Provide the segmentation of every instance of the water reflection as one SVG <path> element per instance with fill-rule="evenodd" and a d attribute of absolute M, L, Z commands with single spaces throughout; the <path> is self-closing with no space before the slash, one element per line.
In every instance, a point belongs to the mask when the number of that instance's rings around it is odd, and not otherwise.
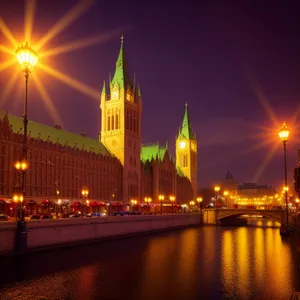
<path fill-rule="evenodd" d="M 61 250 L 49 253 L 36 254 L 26 258 L 21 264 L 16 264 L 11 260 L 0 261 L 0 266 L 7 271 L 2 281 L 7 283 L 0 291 L 0 299 L 21 299 L 27 300 L 43 298 L 47 299 L 82 299 L 86 300 L 99 299 L 141 299 L 145 300 L 158 299 L 254 299 L 288 299 L 294 290 L 299 290 L 299 284 L 297 270 L 292 259 L 292 255 L 288 242 L 283 241 L 277 229 L 263 227 L 275 225 L 269 221 L 260 220 L 262 228 L 248 227 L 207 227 L 170 232 L 158 235 L 138 237 L 129 239 L 90 245 L 78 248 Z"/>

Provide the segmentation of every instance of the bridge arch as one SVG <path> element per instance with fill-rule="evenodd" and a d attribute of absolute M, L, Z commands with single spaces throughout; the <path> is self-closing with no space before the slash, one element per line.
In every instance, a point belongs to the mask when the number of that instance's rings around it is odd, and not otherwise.
<path fill-rule="evenodd" d="M 242 210 L 236 209 L 232 209 L 234 210 L 229 209 L 225 209 L 223 210 L 218 210 L 217 215 L 217 219 L 218 221 L 229 218 L 233 217 L 237 217 L 243 215 L 260 215 L 267 218 L 275 221 L 281 224 L 284 222 L 284 211 L 280 210 L 248 210 L 240 209 Z"/>

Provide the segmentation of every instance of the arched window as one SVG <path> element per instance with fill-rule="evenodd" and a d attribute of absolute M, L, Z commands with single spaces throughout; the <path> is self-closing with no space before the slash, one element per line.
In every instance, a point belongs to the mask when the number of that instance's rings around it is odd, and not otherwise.
<path fill-rule="evenodd" d="M 115 125 L 116 129 L 119 129 L 119 112 L 117 109 L 116 116 L 116 127 Z"/>
<path fill-rule="evenodd" d="M 110 114 L 108 114 L 107 121 L 107 129 L 109 132 L 111 127 L 110 126 Z"/>
<path fill-rule="evenodd" d="M 112 130 L 116 129 L 114 127 L 115 124 L 114 121 L 114 114 L 112 114 Z"/>

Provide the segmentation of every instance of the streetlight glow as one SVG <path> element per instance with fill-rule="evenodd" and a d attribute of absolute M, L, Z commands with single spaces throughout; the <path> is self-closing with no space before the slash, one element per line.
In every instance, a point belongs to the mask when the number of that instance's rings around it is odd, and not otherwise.
<path fill-rule="evenodd" d="M 284 121 L 283 124 L 281 128 L 278 133 L 278 135 L 280 138 L 282 142 L 287 142 L 288 140 L 290 131 L 286 125 L 286 124 Z"/>
<path fill-rule="evenodd" d="M 28 76 L 32 71 L 38 60 L 38 57 L 36 52 L 28 43 L 26 41 L 24 45 L 21 44 L 16 50 L 16 55 L 24 73 L 24 74 Z"/>

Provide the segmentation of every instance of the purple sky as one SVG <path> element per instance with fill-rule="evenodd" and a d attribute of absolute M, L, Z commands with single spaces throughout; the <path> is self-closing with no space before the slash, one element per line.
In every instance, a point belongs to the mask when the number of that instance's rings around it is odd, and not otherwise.
<path fill-rule="evenodd" d="M 229 168 L 239 182 L 252 181 L 257 177 L 258 183 L 275 185 L 282 184 L 283 174 L 282 147 L 278 149 L 260 176 L 255 176 L 265 157 L 271 149 L 270 145 L 250 153 L 246 151 L 264 139 L 252 137 L 261 132 L 260 126 L 270 127 L 274 126 L 253 89 L 250 77 L 258 82 L 279 120 L 288 122 L 296 112 L 300 97 L 300 40 L 299 36 L 300 20 L 300 8 L 290 1 L 272 1 L 270 5 L 254 1 L 236 6 L 227 6 L 225 1 L 175 1 L 114 1 L 98 1 L 82 16 L 46 45 L 47 49 L 73 41 L 104 33 L 124 27 L 125 47 L 131 74 L 135 72 L 140 85 L 143 98 L 143 143 L 168 140 L 172 152 L 175 137 L 183 117 L 185 101 L 189 103 L 191 121 L 198 138 L 198 155 L 199 183 L 201 187 L 210 185 L 223 179 Z M 120 44 L 119 33 L 104 43 L 53 57 L 42 62 L 55 68 L 101 91 L 103 80 L 107 80 L 109 72 L 113 73 Z M 35 72 L 46 87 L 63 120 L 64 129 L 74 132 L 84 132 L 97 139 L 100 127 L 99 102 L 46 75 L 36 67 Z M 36 40 L 51 28 L 77 1 L 53 1 L 39 0 L 34 26 L 34 36 Z M 11 0 L 1 6 L 1 15 L 16 36 L 23 37 L 23 1 Z M 30 86 L 29 115 L 30 119 L 51 125 L 55 122 L 40 99 L 32 80 Z M 23 107 L 23 78 L 20 72 L 20 79 L 8 102 L 0 107 L 21 116 Z M 298 132 L 293 130 L 288 149 L 289 180 L 292 181 L 292 169 L 297 165 Z M 0 73 L 0 86 L 5 86 L 13 69 Z M 5 37 L 0 33 L 0 44 L 9 45 Z M 0 65 L 7 57 L 0 53 Z M 281 143 L 274 138 L 274 144 Z"/>

